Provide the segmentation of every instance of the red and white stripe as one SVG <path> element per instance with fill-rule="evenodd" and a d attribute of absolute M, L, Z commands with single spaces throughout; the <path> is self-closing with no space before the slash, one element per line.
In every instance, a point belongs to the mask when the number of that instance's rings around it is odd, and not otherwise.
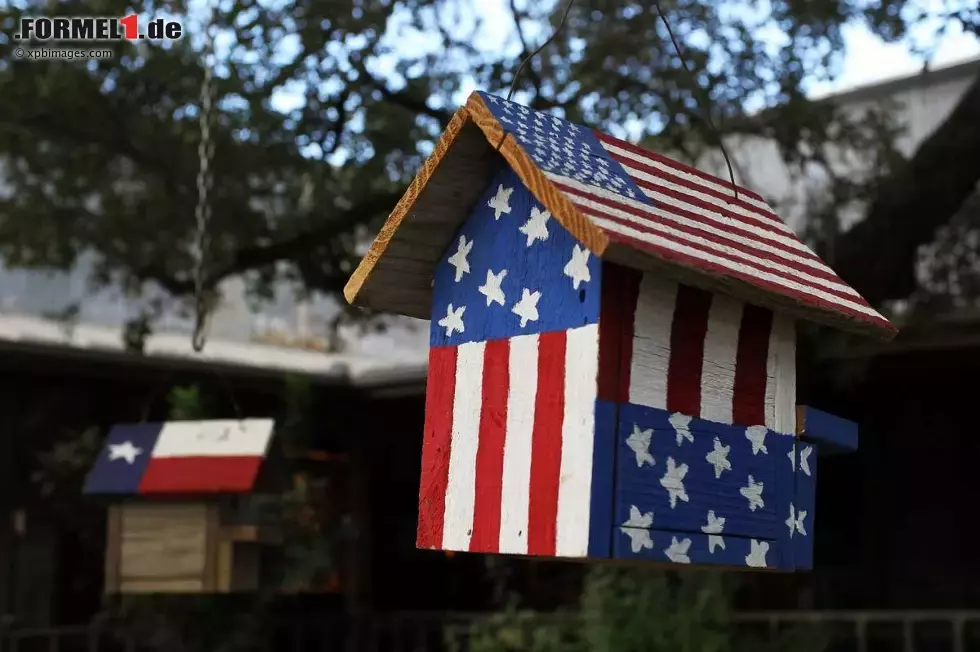
<path fill-rule="evenodd" d="M 570 199 L 576 206 L 613 239 L 677 262 L 713 273 L 736 277 L 771 292 L 790 297 L 804 304 L 890 329 L 894 328 L 852 288 L 843 281 L 786 226 L 759 195 L 739 186 L 739 198 L 735 200 L 730 184 L 712 176 L 602 133 L 595 132 L 601 143 L 651 201 L 653 205 L 554 173 L 545 173 Z"/>
<path fill-rule="evenodd" d="M 627 384 L 629 402 L 667 410 L 726 424 L 763 425 L 775 431 L 789 434 L 795 432 L 795 337 L 793 321 L 768 310 L 745 304 L 725 295 L 713 294 L 645 273 L 640 284 L 633 321 L 632 348 Z"/>
<path fill-rule="evenodd" d="M 430 349 L 425 429 L 422 455 L 417 542 L 419 548 L 572 557 L 587 556 L 598 359 L 598 326 L 593 324 L 580 328 Z"/>

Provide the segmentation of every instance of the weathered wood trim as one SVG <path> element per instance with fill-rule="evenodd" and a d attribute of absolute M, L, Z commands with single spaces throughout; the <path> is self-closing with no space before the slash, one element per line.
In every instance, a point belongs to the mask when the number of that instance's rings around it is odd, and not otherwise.
<path fill-rule="evenodd" d="M 472 120 L 483 132 L 491 143 L 495 146 L 523 183 L 561 225 L 596 256 L 602 256 L 610 242 L 608 236 L 575 207 L 572 203 L 540 170 L 516 139 L 511 135 L 505 133 L 480 96 L 474 93 L 467 100 L 466 107 Z"/>
<path fill-rule="evenodd" d="M 220 570 L 221 520 L 221 506 L 216 504 L 208 504 L 207 512 L 204 567 L 202 574 L 203 591 L 207 593 L 218 592 L 221 574 Z"/>
<path fill-rule="evenodd" d="M 344 289 L 344 295 L 349 303 L 355 304 L 357 297 L 389 245 L 393 236 L 408 215 L 420 194 L 432 178 L 440 164 L 468 120 L 467 109 L 461 108 L 456 112 L 437 143 L 433 153 L 425 162 L 404 194 L 394 208 L 373 242 L 369 250 L 351 276 Z"/>
<path fill-rule="evenodd" d="M 109 505 L 107 513 L 106 549 L 105 559 L 104 593 L 111 594 L 118 593 L 120 589 L 121 559 L 122 531 L 122 507 L 118 505 Z"/>

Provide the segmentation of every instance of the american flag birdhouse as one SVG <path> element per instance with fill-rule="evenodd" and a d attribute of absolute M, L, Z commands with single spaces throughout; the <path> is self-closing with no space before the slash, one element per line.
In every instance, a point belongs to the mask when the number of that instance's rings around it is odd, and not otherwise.
<path fill-rule="evenodd" d="M 477 91 L 456 114 L 345 288 L 352 304 L 432 320 L 417 537 L 418 548 L 570 558 L 620 559 L 780 570 L 808 569 L 811 565 L 818 447 L 853 450 L 858 443 L 854 424 L 796 404 L 795 321 L 808 320 L 887 339 L 896 329 L 801 242 L 757 194 L 677 162 L 618 139 Z"/>
<path fill-rule="evenodd" d="M 105 589 L 106 593 L 221 593 L 255 590 L 259 585 L 263 547 L 275 542 L 275 536 L 256 522 L 242 516 L 247 510 L 247 497 L 268 481 L 270 443 L 273 433 L 273 420 L 185 421 L 113 426 L 87 478 L 83 493 L 106 496 L 112 501 L 108 514 Z"/>

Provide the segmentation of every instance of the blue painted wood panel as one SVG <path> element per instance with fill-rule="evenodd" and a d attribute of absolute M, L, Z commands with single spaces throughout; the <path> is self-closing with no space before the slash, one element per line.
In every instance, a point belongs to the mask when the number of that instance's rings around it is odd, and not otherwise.
<path fill-rule="evenodd" d="M 616 446 L 616 430 L 619 406 L 612 401 L 596 400 L 595 431 L 593 454 L 593 469 L 590 508 L 589 556 L 595 558 L 609 558 L 611 554 L 611 536 L 613 524 L 613 507 L 614 501 L 613 488 Z"/>
<path fill-rule="evenodd" d="M 821 453 L 836 452 L 852 452 L 858 449 L 858 425 L 854 422 L 808 406 L 799 406 L 798 411 L 798 419 L 802 438 L 814 442 L 821 443 Z"/>
<path fill-rule="evenodd" d="M 775 541 L 658 529 L 619 527 L 615 533 L 613 545 L 613 557 L 619 559 L 633 559 L 689 565 L 720 565 L 734 567 L 765 569 L 777 569 L 781 542 Z"/>
<path fill-rule="evenodd" d="M 434 347 L 505 338 L 523 334 L 559 331 L 597 323 L 600 303 L 601 260 L 582 247 L 534 197 L 510 168 L 506 167 L 494 178 L 436 267 L 434 274 L 430 345 Z"/>
<path fill-rule="evenodd" d="M 813 568 L 813 540 L 815 535 L 816 497 L 816 487 L 818 458 L 816 445 L 798 441 L 797 444 L 795 470 L 795 493 L 792 512 L 793 522 L 787 514 L 787 535 L 792 544 L 794 567 L 801 570 L 808 570 Z"/>
<path fill-rule="evenodd" d="M 628 520 L 633 507 L 654 514 L 653 527 L 698 533 L 706 525 L 709 511 L 723 519 L 725 534 L 772 539 L 779 538 L 781 517 L 776 472 L 778 462 L 788 467 L 787 456 L 792 438 L 759 428 L 748 428 L 671 415 L 664 410 L 629 404 L 621 406 L 617 460 L 615 519 L 618 526 Z"/>

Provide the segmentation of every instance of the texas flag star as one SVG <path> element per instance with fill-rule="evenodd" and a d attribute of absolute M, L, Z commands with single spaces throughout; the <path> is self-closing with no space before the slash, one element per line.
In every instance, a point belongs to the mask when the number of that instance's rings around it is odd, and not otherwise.
<path fill-rule="evenodd" d="M 132 441 L 127 440 L 121 444 L 114 445 L 110 444 L 108 448 L 109 460 L 113 461 L 121 459 L 126 461 L 129 464 L 133 464 L 137 456 L 143 452 L 141 448 L 135 447 Z"/>

